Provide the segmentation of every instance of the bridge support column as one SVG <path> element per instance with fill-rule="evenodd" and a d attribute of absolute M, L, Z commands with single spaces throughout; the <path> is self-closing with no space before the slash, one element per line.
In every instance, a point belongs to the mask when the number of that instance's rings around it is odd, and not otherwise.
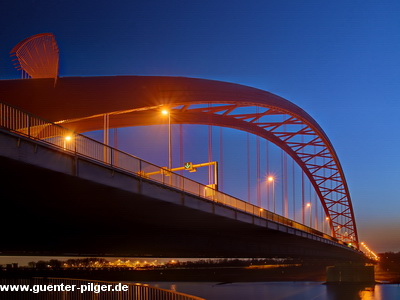
<path fill-rule="evenodd" d="M 375 283 L 374 270 L 374 265 L 354 264 L 339 264 L 334 266 L 327 266 L 326 271 L 327 284 L 355 283 L 354 284 L 366 283 L 368 284 Z"/>

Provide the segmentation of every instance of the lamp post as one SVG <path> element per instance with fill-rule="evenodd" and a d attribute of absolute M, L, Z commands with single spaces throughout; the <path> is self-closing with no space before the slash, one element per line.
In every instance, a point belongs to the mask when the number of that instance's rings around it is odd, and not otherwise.
<path fill-rule="evenodd" d="M 275 190 L 274 188 L 275 178 L 272 176 L 268 176 L 268 179 L 267 177 L 268 182 L 272 183 L 272 193 L 273 207 L 273 211 L 275 214 L 276 210 L 275 195 Z"/>
<path fill-rule="evenodd" d="M 326 222 L 323 222 L 323 231 L 325 234 L 325 223 L 328 222 L 329 221 L 329 217 L 325 217 L 325 220 Z"/>
<path fill-rule="evenodd" d="M 310 213 L 309 211 L 310 217 L 310 227 L 312 227 L 312 212 L 311 203 L 307 203 L 306 207 L 307 206 L 309 209 L 310 207 Z"/>
<path fill-rule="evenodd" d="M 163 115 L 168 115 L 168 169 L 171 170 L 172 168 L 172 142 L 171 125 L 171 120 L 170 111 L 166 109 L 165 109 L 161 111 Z"/>
<path fill-rule="evenodd" d="M 66 149 L 67 143 L 71 141 L 71 136 L 65 136 L 64 139 L 63 147 L 65 151 Z"/>

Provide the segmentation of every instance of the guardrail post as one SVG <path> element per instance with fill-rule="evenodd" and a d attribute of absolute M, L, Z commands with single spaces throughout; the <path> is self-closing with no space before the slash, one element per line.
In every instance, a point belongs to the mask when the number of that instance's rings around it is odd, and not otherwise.
<path fill-rule="evenodd" d="M 29 114 L 27 116 L 27 123 L 28 135 L 29 139 L 31 137 L 30 130 L 31 129 L 30 126 L 31 128 L 30 124 L 31 118 Z"/>
<path fill-rule="evenodd" d="M 113 161 L 114 153 L 114 149 L 112 148 L 110 148 L 110 164 L 112 168 L 113 166 Z"/>

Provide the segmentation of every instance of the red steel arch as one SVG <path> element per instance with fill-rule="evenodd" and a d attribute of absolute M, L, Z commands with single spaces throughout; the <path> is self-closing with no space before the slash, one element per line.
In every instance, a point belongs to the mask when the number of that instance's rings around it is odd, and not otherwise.
<path fill-rule="evenodd" d="M 80 132 L 103 129 L 103 117 L 106 113 L 109 117 L 110 127 L 117 127 L 159 124 L 163 122 L 154 111 L 166 106 L 172 110 L 171 123 L 218 125 L 247 131 L 267 139 L 281 148 L 293 158 L 309 178 L 330 220 L 330 225 L 334 236 L 346 242 L 350 242 L 358 246 L 358 235 L 349 190 L 337 155 L 329 139 L 317 122 L 302 109 L 289 101 L 268 92 L 246 86 L 218 81 L 178 77 L 138 76 L 112 76 L 110 77 L 79 77 L 60 78 L 56 87 L 44 79 L 0 81 L 0 99 L 11 104 Z"/>

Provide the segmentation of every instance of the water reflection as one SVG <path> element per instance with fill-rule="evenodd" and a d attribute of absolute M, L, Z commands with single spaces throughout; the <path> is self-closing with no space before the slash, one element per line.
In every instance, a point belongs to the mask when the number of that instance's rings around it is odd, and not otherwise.
<path fill-rule="evenodd" d="M 250 282 L 232 283 L 200 282 L 151 282 L 152 286 L 156 284 L 161 288 L 170 289 L 175 289 L 176 291 L 194 295 L 210 300 L 258 300 L 262 299 L 285 300 L 307 300 L 311 299 L 316 300 L 400 300 L 400 285 L 394 284 L 358 285 L 327 285 L 320 282 Z"/>
<path fill-rule="evenodd" d="M 381 299 L 375 292 L 375 285 L 364 285 L 342 284 L 339 285 L 335 284 L 331 284 L 327 286 L 327 295 L 329 300 L 345 299 L 352 300 L 376 300 Z"/>

